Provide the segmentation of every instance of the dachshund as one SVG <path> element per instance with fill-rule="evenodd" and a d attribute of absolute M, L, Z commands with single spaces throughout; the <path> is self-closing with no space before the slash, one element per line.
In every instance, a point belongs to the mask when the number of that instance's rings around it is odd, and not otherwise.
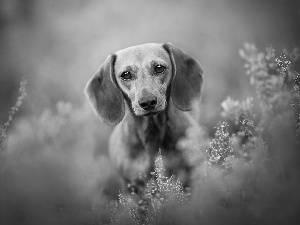
<path fill-rule="evenodd" d="M 85 88 L 85 93 L 96 115 L 106 124 L 116 126 L 111 134 L 109 142 L 109 153 L 111 161 L 126 184 L 138 190 L 142 190 L 145 186 L 145 181 L 151 177 L 150 172 L 153 171 L 155 158 L 160 149 L 164 160 L 164 165 L 168 175 L 175 175 L 186 185 L 188 184 L 190 168 L 181 151 L 176 144 L 180 138 L 184 137 L 186 130 L 194 121 L 188 111 L 192 110 L 192 103 L 194 99 L 201 98 L 203 83 L 203 72 L 199 62 L 182 50 L 169 43 L 162 44 L 154 43 L 149 43 L 131 47 L 119 51 L 109 56 L 94 75 L 88 82 Z"/>

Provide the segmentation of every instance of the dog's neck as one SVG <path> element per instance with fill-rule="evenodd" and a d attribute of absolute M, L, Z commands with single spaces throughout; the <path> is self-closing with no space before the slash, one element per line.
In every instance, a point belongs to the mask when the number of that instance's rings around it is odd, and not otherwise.
<path fill-rule="evenodd" d="M 137 126 L 136 126 L 138 134 L 143 144 L 152 148 L 157 148 L 160 146 L 154 146 L 154 143 L 157 144 L 161 143 L 164 137 L 167 127 L 167 112 L 163 111 L 159 113 L 159 114 L 151 116 L 145 117 L 140 117 L 135 120 Z"/>

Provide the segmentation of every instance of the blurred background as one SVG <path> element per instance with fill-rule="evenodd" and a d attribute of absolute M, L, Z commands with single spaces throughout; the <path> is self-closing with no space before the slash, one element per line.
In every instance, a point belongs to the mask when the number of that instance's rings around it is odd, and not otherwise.
<path fill-rule="evenodd" d="M 150 1 L 132 0 L 128 1 L 106 0 L 0 0 L 0 124 L 7 120 L 10 107 L 14 104 L 18 96 L 19 83 L 23 75 L 28 79 L 27 96 L 8 133 L 7 156 L 0 180 L 1 184 L 0 221 L 2 216 L 7 223 L 41 224 L 41 222 L 58 222 L 54 219 L 70 215 L 65 221 L 86 221 L 86 217 L 92 218 L 90 207 L 102 207 L 103 193 L 112 196 L 118 192 L 102 185 L 104 181 L 114 187 L 113 173 L 107 155 L 107 140 L 112 128 L 100 123 L 95 117 L 87 105 L 83 90 L 87 81 L 109 54 L 126 47 L 151 42 L 171 42 L 199 60 L 204 70 L 204 91 L 201 122 L 211 130 L 220 119 L 221 103 L 227 96 L 241 100 L 254 93 L 244 69 L 244 62 L 240 57 L 238 52 L 246 42 L 253 43 L 263 50 L 268 46 L 272 46 L 279 51 L 284 48 L 290 50 L 296 46 L 300 46 L 300 0 L 154 0 Z M 55 218 L 45 212 L 50 211 L 59 217 Z M 102 215 L 97 210 L 96 217 Z"/>
<path fill-rule="evenodd" d="M 105 1 L 55 0 L 0 0 L 0 7 L 0 104 L 1 108 L 0 121 L 6 120 L 9 108 L 15 101 L 20 77 L 25 75 L 29 81 L 28 96 L 24 112 L 38 112 L 47 107 L 52 107 L 60 100 L 69 101 L 77 105 L 82 104 L 85 99 L 83 89 L 87 81 L 109 54 L 123 48 L 149 42 L 171 42 L 188 52 L 200 61 L 204 67 L 205 85 L 203 122 L 207 123 L 219 116 L 219 103 L 228 95 L 238 99 L 244 99 L 250 91 L 249 83 L 243 68 L 244 62 L 239 56 L 238 51 L 245 42 L 255 43 L 262 50 L 271 45 L 276 49 L 280 50 L 284 48 L 290 49 L 295 46 L 299 46 L 300 38 L 300 2 L 296 0 L 255 0 L 251 1 L 241 0 L 203 0 L 125 1 L 109 0 Z"/>

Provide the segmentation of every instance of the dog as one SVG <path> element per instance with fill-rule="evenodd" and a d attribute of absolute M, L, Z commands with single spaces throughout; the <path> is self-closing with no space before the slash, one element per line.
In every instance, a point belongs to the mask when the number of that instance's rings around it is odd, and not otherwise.
<path fill-rule="evenodd" d="M 192 100 L 201 97 L 203 84 L 203 71 L 198 61 L 179 48 L 169 43 L 162 44 L 154 43 L 148 43 L 141 45 L 130 47 L 119 51 L 109 56 L 94 75 L 88 82 L 85 88 L 85 93 L 96 115 L 106 124 L 116 126 L 110 137 L 109 144 L 109 153 L 112 164 L 116 167 L 124 182 L 138 191 L 145 187 L 145 180 L 149 179 L 150 173 L 154 168 L 155 158 L 160 148 L 164 161 L 164 165 L 168 175 L 176 175 L 184 185 L 188 186 L 190 167 L 184 158 L 182 153 L 176 145 L 177 141 L 185 135 L 185 131 L 193 122 L 190 115 L 186 112 L 192 109 Z"/>

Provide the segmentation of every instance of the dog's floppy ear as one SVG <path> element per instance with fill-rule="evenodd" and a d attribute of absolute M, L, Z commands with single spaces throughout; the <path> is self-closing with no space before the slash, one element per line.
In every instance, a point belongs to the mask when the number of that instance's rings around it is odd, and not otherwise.
<path fill-rule="evenodd" d="M 125 108 L 123 95 L 121 91 L 117 86 L 114 73 L 114 64 L 116 59 L 116 55 L 110 55 L 100 67 L 93 77 L 89 80 L 86 86 L 84 91 L 87 97 L 95 112 L 100 118 L 103 122 L 109 125 L 115 125 L 119 123 L 123 119 L 125 112 Z"/>
<path fill-rule="evenodd" d="M 180 49 L 174 46 L 170 43 L 164 43 L 163 48 L 169 53 L 170 57 L 172 63 L 173 77 L 171 85 L 171 96 L 174 104 L 178 109 L 183 111 L 187 111 L 192 109 L 192 100 L 197 97 L 200 97 L 202 92 L 203 78 L 202 76 L 203 72 L 198 61 L 194 59 L 186 53 Z"/>

